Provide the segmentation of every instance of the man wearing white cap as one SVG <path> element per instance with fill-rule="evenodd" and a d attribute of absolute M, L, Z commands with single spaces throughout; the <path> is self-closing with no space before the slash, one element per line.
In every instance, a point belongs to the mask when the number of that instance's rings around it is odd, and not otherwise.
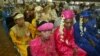
<path fill-rule="evenodd" d="M 32 35 L 31 29 L 32 31 L 31 27 L 32 28 L 31 24 L 29 22 L 25 22 L 24 19 L 24 15 L 22 14 L 19 14 L 15 15 L 14 19 L 16 24 L 10 29 L 10 35 L 13 42 L 15 44 L 18 49 L 18 50 L 21 55 L 22 56 L 28 56 L 27 51 L 28 43 L 31 39 L 31 33 Z"/>

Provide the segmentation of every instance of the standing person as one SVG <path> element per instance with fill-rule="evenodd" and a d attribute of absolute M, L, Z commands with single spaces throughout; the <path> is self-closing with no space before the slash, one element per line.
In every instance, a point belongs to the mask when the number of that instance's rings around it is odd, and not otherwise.
<path fill-rule="evenodd" d="M 54 26 L 53 27 L 53 23 L 49 22 L 42 21 L 38 26 L 37 30 L 38 29 L 39 32 L 40 30 L 40 34 L 37 36 L 36 37 L 34 40 L 30 41 L 30 51 L 32 56 L 58 56 L 58 55 L 55 49 L 54 38 L 52 35 L 52 30 Z"/>
<path fill-rule="evenodd" d="M 56 29 L 54 33 L 56 46 L 57 51 L 59 55 L 60 56 L 86 56 L 87 55 L 85 51 L 80 48 L 75 44 L 74 37 L 74 33 L 73 22 L 74 14 L 72 10 L 64 10 L 61 15 L 62 17 L 61 23 L 60 27 Z"/>
<path fill-rule="evenodd" d="M 25 21 L 24 20 L 24 15 L 22 14 L 17 14 L 14 18 L 15 23 L 16 23 L 10 30 L 10 36 L 12 40 L 12 41 L 18 49 L 19 52 L 21 56 L 27 56 L 27 51 L 28 43 L 31 39 L 32 31 L 31 32 L 32 28 L 31 30 L 32 27 L 30 23 Z"/>

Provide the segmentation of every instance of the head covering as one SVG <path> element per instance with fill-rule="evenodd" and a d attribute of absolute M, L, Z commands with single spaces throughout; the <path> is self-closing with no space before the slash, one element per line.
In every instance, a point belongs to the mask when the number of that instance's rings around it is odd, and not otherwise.
<path fill-rule="evenodd" d="M 64 6 L 65 9 L 68 9 L 69 8 L 68 3 L 65 3 Z"/>
<path fill-rule="evenodd" d="M 81 12 L 80 16 L 85 17 L 90 17 L 91 16 L 91 12 L 87 10 L 85 10 Z"/>
<path fill-rule="evenodd" d="M 35 8 L 35 12 L 37 12 L 43 9 L 41 6 L 36 6 Z"/>
<path fill-rule="evenodd" d="M 73 11 L 71 10 L 66 10 L 62 11 L 61 17 L 62 16 L 66 19 L 73 19 L 74 17 L 75 16 Z"/>
<path fill-rule="evenodd" d="M 18 14 L 14 17 L 15 21 L 17 19 L 21 19 L 19 18 L 23 17 L 25 16 L 23 14 Z"/>
<path fill-rule="evenodd" d="M 54 26 L 53 27 L 53 23 L 47 22 L 48 23 L 44 23 L 38 27 L 38 31 L 43 31 L 52 30 Z"/>

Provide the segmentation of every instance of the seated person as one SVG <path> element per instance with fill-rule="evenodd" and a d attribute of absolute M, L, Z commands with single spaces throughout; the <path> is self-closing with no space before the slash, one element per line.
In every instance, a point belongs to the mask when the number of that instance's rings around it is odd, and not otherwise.
<path fill-rule="evenodd" d="M 27 52 L 28 42 L 31 40 L 32 36 L 31 37 L 32 33 L 32 28 L 31 30 L 32 26 L 28 21 L 27 23 L 24 19 L 24 15 L 23 14 L 19 14 L 19 13 L 15 15 L 14 20 L 16 24 L 10 29 L 10 36 L 13 42 L 18 49 L 19 52 L 21 56 L 27 56 L 28 55 Z"/>
<path fill-rule="evenodd" d="M 53 27 L 53 23 L 49 22 L 44 22 L 46 21 L 42 22 L 38 25 L 37 29 L 40 33 L 40 34 L 36 36 L 36 38 L 31 41 L 30 42 L 29 47 L 30 45 L 29 49 L 30 47 L 30 52 L 32 56 L 58 56 L 56 51 L 55 48 L 55 43 L 54 45 L 55 41 L 54 43 L 54 37 L 52 35 L 52 30 L 54 26 Z"/>

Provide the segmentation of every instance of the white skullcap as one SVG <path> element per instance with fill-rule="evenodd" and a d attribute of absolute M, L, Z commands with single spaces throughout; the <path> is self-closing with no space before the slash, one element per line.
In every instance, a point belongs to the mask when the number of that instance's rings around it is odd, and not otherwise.
<path fill-rule="evenodd" d="M 24 17 L 24 15 L 22 14 L 18 14 L 13 18 L 16 19 L 21 19 L 19 18 Z"/>
<path fill-rule="evenodd" d="M 37 12 L 43 9 L 41 6 L 37 6 L 36 8 L 35 6 L 35 11 Z"/>

